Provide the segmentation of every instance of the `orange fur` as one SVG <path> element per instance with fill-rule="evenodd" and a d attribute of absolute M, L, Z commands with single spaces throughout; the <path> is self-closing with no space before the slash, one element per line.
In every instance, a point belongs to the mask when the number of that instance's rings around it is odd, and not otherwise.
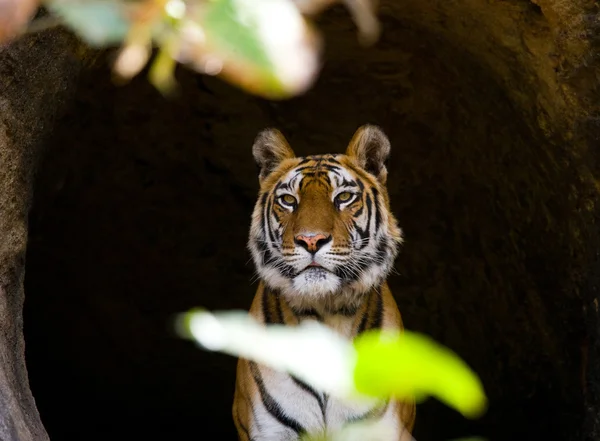
<path fill-rule="evenodd" d="M 323 155 L 297 159 L 282 134 L 274 130 L 262 132 L 257 138 L 253 150 L 260 169 L 261 190 L 253 218 L 249 244 L 262 277 L 249 313 L 261 323 L 295 326 L 303 320 L 319 320 L 350 341 L 368 328 L 403 329 L 401 315 L 385 279 L 402 240 L 401 230 L 390 210 L 386 187 L 387 171 L 384 164 L 389 154 L 389 143 L 382 131 L 372 126 L 362 126 L 354 136 L 345 155 Z M 289 377 L 241 358 L 238 362 L 233 414 L 240 441 L 296 440 L 294 433 L 317 432 L 322 428 L 344 424 L 346 416 L 357 412 Z M 368 413 L 370 419 L 375 411 L 402 424 L 406 430 L 399 432 L 399 439 L 409 439 L 415 420 L 415 402 L 392 402 Z M 308 245 L 301 243 L 307 235 L 318 238 L 328 238 L 327 259 L 318 261 L 313 241 Z M 347 187 L 354 196 L 345 206 L 336 197 Z M 326 269 L 297 268 L 299 259 L 312 259 L 315 265 Z M 277 190 L 289 188 L 287 200 L 278 199 Z M 314 271 L 318 276 L 302 278 L 302 273 Z M 370 247 L 359 254 L 361 240 Z M 317 412 L 320 406 L 322 424 Z M 348 421 L 358 417 L 350 415 Z"/>

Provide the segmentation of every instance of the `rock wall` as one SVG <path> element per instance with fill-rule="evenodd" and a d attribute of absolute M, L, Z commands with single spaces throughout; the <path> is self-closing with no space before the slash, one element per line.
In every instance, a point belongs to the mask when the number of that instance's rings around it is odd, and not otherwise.
<path fill-rule="evenodd" d="M 52 32 L 41 35 L 31 36 L 0 50 L 0 326 L 0 439 L 8 441 L 42 441 L 48 439 L 41 422 L 30 390 L 24 356 L 23 323 L 22 307 L 24 298 L 23 285 L 28 230 L 27 219 L 30 206 L 33 177 L 43 140 L 47 136 L 57 114 L 63 105 L 79 71 L 79 63 L 72 53 L 76 45 L 74 38 L 64 33 Z"/>

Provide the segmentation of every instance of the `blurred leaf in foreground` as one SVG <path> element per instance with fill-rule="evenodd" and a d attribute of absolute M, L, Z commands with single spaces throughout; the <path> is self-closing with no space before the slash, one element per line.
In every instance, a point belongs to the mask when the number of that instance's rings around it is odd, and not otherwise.
<path fill-rule="evenodd" d="M 164 94 L 172 92 L 176 85 L 173 75 L 178 62 L 204 74 L 218 75 L 249 92 L 270 99 L 282 99 L 302 94 L 314 83 L 321 66 L 322 38 L 305 15 L 315 15 L 336 2 L 341 2 L 349 9 L 358 28 L 361 41 L 367 44 L 375 42 L 379 35 L 379 23 L 375 14 L 377 0 L 42 0 L 54 16 L 58 18 L 91 46 L 100 47 L 122 45 L 113 69 L 117 80 L 126 81 L 139 73 L 148 62 L 154 46 L 160 50 L 149 71 L 150 81 Z M 0 0 L 0 36 L 9 34 L 20 26 L 37 0 Z M 16 19 L 3 20 L 10 15 Z"/>
<path fill-rule="evenodd" d="M 321 46 L 320 36 L 302 16 L 291 0 L 215 0 L 193 9 L 190 13 L 190 19 L 181 24 L 183 32 L 181 50 L 177 55 L 178 59 L 200 71 L 221 75 L 249 92 L 273 99 L 285 98 L 302 93 L 312 85 L 320 67 L 319 61 Z"/>
<path fill-rule="evenodd" d="M 358 391 L 367 395 L 383 397 L 391 395 L 399 397 L 415 397 L 417 401 L 421 401 L 429 395 L 433 395 L 448 406 L 454 408 L 467 418 L 476 418 L 482 415 L 487 407 L 487 400 L 480 379 L 459 356 L 450 350 L 424 335 L 408 331 L 394 332 L 370 330 L 358 336 L 354 342 L 355 350 L 360 354 L 354 369 L 354 377 Z"/>
<path fill-rule="evenodd" d="M 408 431 L 402 431 L 401 436 L 398 438 L 398 429 L 393 422 L 385 420 L 376 420 L 374 421 L 369 421 L 350 423 L 338 430 L 331 433 L 325 434 L 320 436 L 308 435 L 301 437 L 300 441 L 392 441 L 416 441 Z"/>
<path fill-rule="evenodd" d="M 0 45 L 10 40 L 23 31 L 35 13 L 39 5 L 38 0 L 0 0 Z"/>
<path fill-rule="evenodd" d="M 126 81 L 139 73 L 149 61 L 153 47 L 158 46 L 159 52 L 149 72 L 150 80 L 162 93 L 170 93 L 175 89 L 174 70 L 178 62 L 204 74 L 220 76 L 248 92 L 270 99 L 282 99 L 302 94 L 314 83 L 321 66 L 322 39 L 320 35 L 303 15 L 315 15 L 336 2 L 342 2 L 348 7 L 359 29 L 360 40 L 370 45 L 379 37 L 379 23 L 375 14 L 375 0 L 42 0 L 51 12 L 89 44 L 95 47 L 122 45 L 114 66 L 115 80 Z M 0 0 L 0 14 L 5 9 L 25 6 L 37 0 Z M 0 37 L 17 25 L 1 22 L 6 13 L 0 16 Z"/>
<path fill-rule="evenodd" d="M 320 67 L 321 38 L 291 0 L 146 0 L 130 1 L 108 0 L 46 0 L 51 11 L 58 16 L 85 41 L 94 46 L 105 46 L 123 43 L 114 67 L 116 78 L 127 80 L 139 73 L 147 63 L 153 46 L 159 46 L 159 53 L 150 71 L 150 81 L 165 94 L 174 88 L 173 72 L 178 61 L 201 73 L 221 76 L 232 83 L 254 94 L 273 99 L 287 98 L 302 93 L 312 85 Z"/>
<path fill-rule="evenodd" d="M 88 44 L 95 47 L 109 46 L 122 43 L 129 30 L 130 22 L 127 13 L 127 2 L 116 0 L 89 0 L 85 1 L 73 0 L 48 0 L 44 3 L 52 13 L 58 17 L 82 39 Z"/>
<path fill-rule="evenodd" d="M 178 320 L 177 328 L 180 335 L 194 340 L 209 350 L 219 351 L 267 365 L 276 370 L 290 373 L 317 389 L 347 401 L 370 401 L 391 398 L 421 401 L 429 396 L 434 396 L 469 419 L 482 416 L 487 407 L 487 398 L 479 378 L 460 357 L 444 346 L 419 333 L 373 330 L 361 334 L 352 342 L 348 342 L 324 325 L 309 321 L 294 327 L 271 325 L 262 327 L 249 314 L 239 311 L 211 313 L 201 310 L 195 310 L 182 315 Z"/>

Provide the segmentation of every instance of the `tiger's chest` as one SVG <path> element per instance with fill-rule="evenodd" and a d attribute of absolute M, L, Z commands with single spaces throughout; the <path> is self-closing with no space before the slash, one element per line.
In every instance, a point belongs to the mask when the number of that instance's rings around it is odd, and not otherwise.
<path fill-rule="evenodd" d="M 355 403 L 342 402 L 335 398 L 314 389 L 296 378 L 284 373 L 277 372 L 260 365 L 265 391 L 269 391 L 266 398 L 263 392 L 260 406 L 255 407 L 255 423 L 251 429 L 252 439 L 267 441 L 271 440 L 271 436 L 277 434 L 272 440 L 297 440 L 300 434 L 305 433 L 314 434 L 333 433 L 352 421 L 365 421 L 374 417 L 379 420 L 390 420 L 394 424 L 397 417 L 396 406 L 394 402 L 386 402 L 374 401 Z"/>
<path fill-rule="evenodd" d="M 254 407 L 254 423 L 251 429 L 252 439 L 258 441 L 296 441 L 302 433 L 316 434 L 333 433 L 350 422 L 363 421 L 374 419 L 399 427 L 396 403 L 371 400 L 351 403 L 341 401 L 313 388 L 300 380 L 286 373 L 276 371 L 265 366 L 255 365 L 255 369 L 260 372 L 260 403 Z M 347 338 L 351 338 L 356 321 L 349 317 L 335 316 L 322 319 L 325 324 Z M 301 321 L 312 320 L 308 318 Z"/>

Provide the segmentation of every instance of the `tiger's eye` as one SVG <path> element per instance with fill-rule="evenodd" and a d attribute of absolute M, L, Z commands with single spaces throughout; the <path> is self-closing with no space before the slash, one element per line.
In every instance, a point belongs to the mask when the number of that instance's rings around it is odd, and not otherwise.
<path fill-rule="evenodd" d="M 335 198 L 339 201 L 342 202 L 346 202 L 350 200 L 352 198 L 353 194 L 349 192 L 342 192 Z"/>
<path fill-rule="evenodd" d="M 296 200 L 295 197 L 289 194 L 284 194 L 281 199 L 284 203 L 288 205 L 292 205 L 296 204 Z"/>

